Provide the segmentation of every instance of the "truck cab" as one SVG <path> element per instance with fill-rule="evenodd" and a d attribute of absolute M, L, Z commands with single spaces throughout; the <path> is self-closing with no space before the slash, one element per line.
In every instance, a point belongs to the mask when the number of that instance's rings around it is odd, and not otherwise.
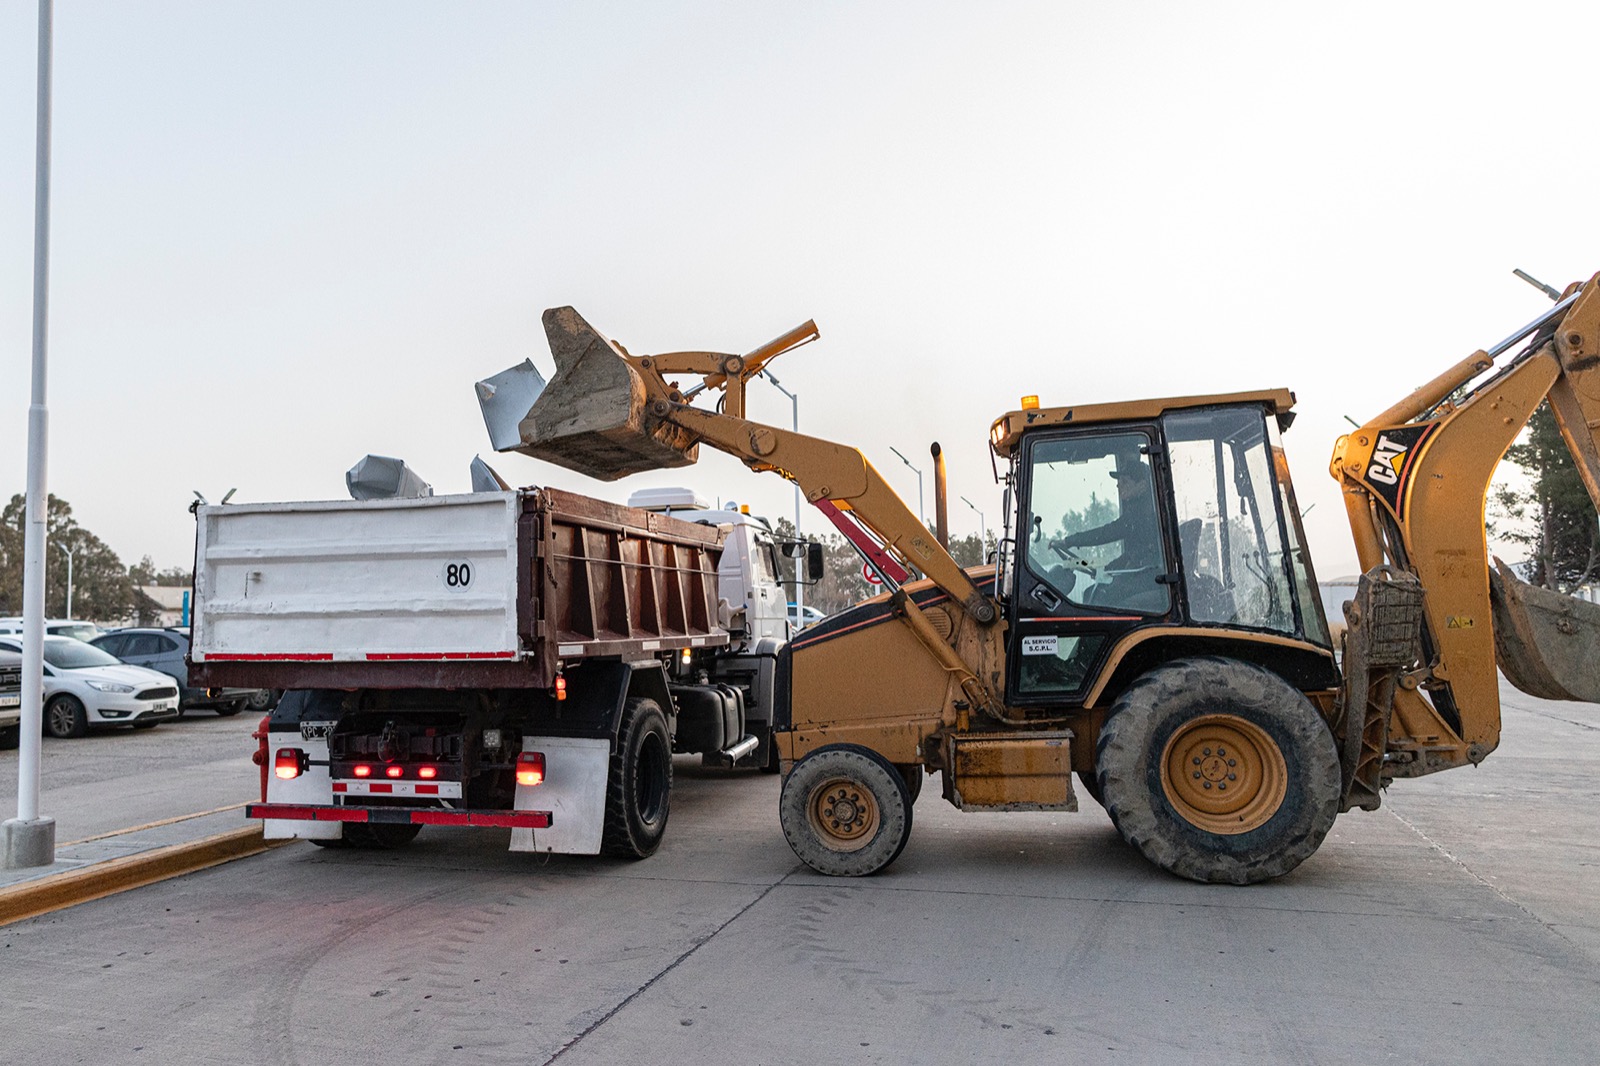
<path fill-rule="evenodd" d="M 729 628 L 737 646 L 749 651 L 773 651 L 791 637 L 787 596 L 779 578 L 777 539 L 768 521 L 731 502 L 724 508 L 712 508 L 705 499 L 686 487 L 639 489 L 628 499 L 628 506 L 706 525 L 727 527 L 718 573 L 719 594 L 731 612 Z"/>

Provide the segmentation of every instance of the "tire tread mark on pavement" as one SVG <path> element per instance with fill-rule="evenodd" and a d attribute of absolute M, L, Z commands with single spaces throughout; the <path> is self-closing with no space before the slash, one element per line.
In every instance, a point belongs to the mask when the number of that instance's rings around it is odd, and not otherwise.
<path fill-rule="evenodd" d="M 694 943 L 658 973 L 565 1043 L 540 1066 L 548 1066 L 577 1045 L 691 957 L 702 947 L 708 943 L 761 902 L 799 869 L 768 885 L 752 900 L 704 937 Z"/>

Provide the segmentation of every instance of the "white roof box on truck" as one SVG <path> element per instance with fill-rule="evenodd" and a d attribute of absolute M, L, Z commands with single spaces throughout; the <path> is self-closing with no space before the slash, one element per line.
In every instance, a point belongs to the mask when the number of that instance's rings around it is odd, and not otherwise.
<path fill-rule="evenodd" d="M 634 492 L 627 501 L 628 506 L 654 512 L 669 512 L 675 510 L 710 510 L 708 502 L 689 488 L 679 487 L 642 488 Z"/>

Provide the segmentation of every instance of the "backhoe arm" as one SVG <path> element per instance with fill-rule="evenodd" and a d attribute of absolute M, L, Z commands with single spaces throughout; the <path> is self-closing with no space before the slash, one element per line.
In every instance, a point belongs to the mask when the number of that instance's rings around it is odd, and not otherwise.
<path fill-rule="evenodd" d="M 1564 676 L 1564 697 L 1547 688 L 1538 695 L 1595 700 L 1594 637 L 1573 626 L 1572 641 L 1527 641 L 1520 655 L 1539 654 L 1546 660 L 1523 669 L 1500 632 L 1528 622 L 1526 605 L 1515 590 L 1491 605 L 1490 568 L 1484 531 L 1487 491 L 1496 466 L 1541 402 L 1548 399 L 1596 506 L 1600 510 L 1600 286 L 1595 279 L 1569 291 L 1554 309 L 1491 350 L 1477 351 L 1337 443 L 1330 471 L 1341 483 L 1357 551 L 1365 572 L 1387 563 L 1417 575 L 1425 594 L 1422 662 L 1399 678 L 1389 733 L 1390 750 L 1410 755 L 1409 767 L 1401 758 L 1395 775 L 1408 776 L 1481 760 L 1498 744 L 1500 721 L 1496 659 L 1515 684 L 1535 665 L 1548 677 Z M 1531 336 L 1531 342 L 1486 380 L 1458 396 L 1476 377 L 1495 368 L 1497 358 Z"/>

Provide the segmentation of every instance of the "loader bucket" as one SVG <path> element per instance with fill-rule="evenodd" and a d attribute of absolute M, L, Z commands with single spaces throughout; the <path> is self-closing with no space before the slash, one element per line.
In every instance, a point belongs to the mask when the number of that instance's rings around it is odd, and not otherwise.
<path fill-rule="evenodd" d="M 697 459 L 698 445 L 680 426 L 648 418 L 648 394 L 643 380 L 610 340 L 593 328 L 570 306 L 546 310 L 543 320 L 557 372 L 517 423 L 517 442 L 502 450 L 515 450 L 600 480 L 610 481 L 642 471 L 692 465 Z"/>
<path fill-rule="evenodd" d="M 1546 699 L 1600 703 L 1600 605 L 1522 582 L 1504 563 L 1497 559 L 1490 577 L 1496 653 L 1500 669 L 1514 686 L 1527 694 Z"/>

